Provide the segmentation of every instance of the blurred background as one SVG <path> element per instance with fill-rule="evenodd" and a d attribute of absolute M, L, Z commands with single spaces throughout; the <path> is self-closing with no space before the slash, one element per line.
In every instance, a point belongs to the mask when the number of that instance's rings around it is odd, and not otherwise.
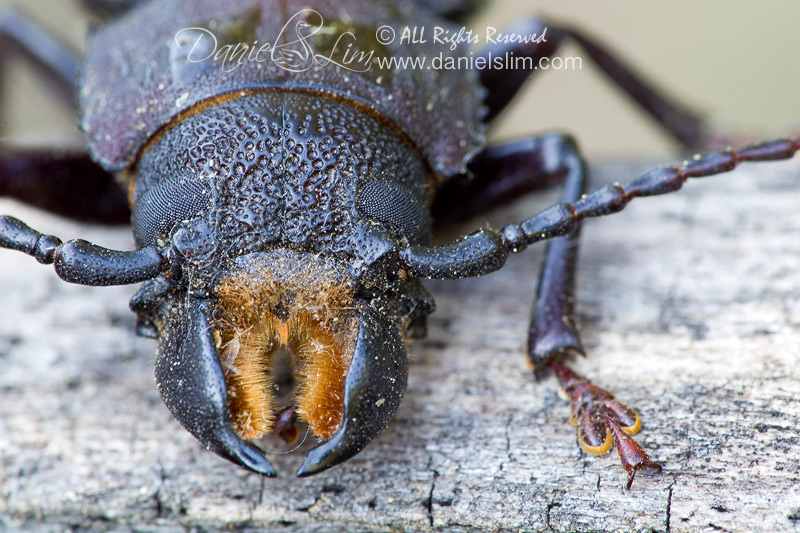
<path fill-rule="evenodd" d="M 649 79 L 710 119 L 712 127 L 757 138 L 800 132 L 800 70 L 797 64 L 797 53 L 800 49 L 800 3 L 795 0 L 772 0 L 768 3 L 749 0 L 672 0 L 668 2 L 642 2 L 638 0 L 499 0 L 487 3 L 483 10 L 466 25 L 482 36 L 489 25 L 505 29 L 523 17 L 535 14 L 585 29 L 610 46 Z M 576 135 L 587 155 L 594 160 L 675 158 L 674 144 L 600 75 L 587 58 L 581 70 L 543 71 L 505 115 L 491 134 L 496 140 L 558 129 Z M 16 61 L 2 79 L 5 104 L 0 115 L 0 136 L 9 141 L 39 144 L 54 140 L 81 143 L 74 117 L 43 89 L 28 69 Z M 75 48 L 82 49 L 87 19 L 72 0 L 0 0 L 0 8 L 10 4 L 27 12 Z M 562 50 L 561 56 L 580 55 L 579 48 L 569 45 Z"/>
<path fill-rule="evenodd" d="M 672 0 L 665 2 L 630 0 L 500 0 L 487 7 L 472 25 L 479 32 L 487 25 L 508 26 L 531 12 L 545 16 L 552 20 L 584 29 L 609 46 L 658 86 L 708 118 L 713 128 L 757 138 L 800 132 L 800 66 L 796 57 L 800 47 L 800 2 L 792 0 L 773 0 L 769 2 L 713 0 Z M 652 122 L 622 96 L 589 61 L 583 61 L 583 71 L 543 71 L 522 97 L 524 107 L 505 114 L 499 134 L 513 136 L 536 130 L 564 130 L 575 134 L 589 157 L 602 159 L 668 157 L 675 146 Z M 563 56 L 580 55 L 580 50 L 571 44 L 562 51 Z"/>

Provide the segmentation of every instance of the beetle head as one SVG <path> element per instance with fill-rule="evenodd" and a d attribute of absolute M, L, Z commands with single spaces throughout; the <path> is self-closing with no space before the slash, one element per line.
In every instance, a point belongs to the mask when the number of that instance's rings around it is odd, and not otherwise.
<path fill-rule="evenodd" d="M 174 416 L 199 440 L 220 455 L 265 475 L 274 472 L 248 442 L 285 425 L 284 413 L 295 413 L 323 443 L 309 453 L 299 473 L 307 476 L 355 455 L 383 428 L 397 408 L 406 385 L 407 363 L 403 336 L 421 334 L 434 304 L 418 283 L 403 273 L 399 252 L 411 244 L 426 244 L 432 227 L 428 209 L 433 181 L 414 146 L 382 118 L 354 103 L 302 92 L 269 90 L 246 95 L 197 110 L 153 140 L 143 152 L 131 184 L 134 228 L 138 245 L 158 247 L 169 262 L 160 280 L 152 280 L 133 305 L 139 316 L 139 331 L 156 335 L 161 342 L 155 371 L 161 394 Z M 277 368 L 289 351 L 295 394 L 287 396 Z"/>

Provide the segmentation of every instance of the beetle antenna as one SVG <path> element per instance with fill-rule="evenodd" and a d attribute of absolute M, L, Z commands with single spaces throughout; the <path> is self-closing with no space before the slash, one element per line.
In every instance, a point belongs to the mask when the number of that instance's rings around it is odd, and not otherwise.
<path fill-rule="evenodd" d="M 583 219 L 603 216 L 621 211 L 633 198 L 665 194 L 680 189 L 687 179 L 711 176 L 730 171 L 745 161 L 772 161 L 792 158 L 800 148 L 800 138 L 772 140 L 748 146 L 739 150 L 728 149 L 696 157 L 682 164 L 657 168 L 624 185 L 617 183 L 603 187 L 581 198 L 574 203 L 559 203 L 518 224 L 508 224 L 499 231 L 480 230 L 449 244 L 438 246 L 410 246 L 400 251 L 401 260 L 409 273 L 417 277 L 433 279 L 458 279 L 481 276 L 496 271 L 504 265 L 509 253 L 520 253 L 533 243 L 571 234 Z"/>
<path fill-rule="evenodd" d="M 67 282 L 93 286 L 104 286 L 133 284 L 148 280 L 171 268 L 167 255 L 154 246 L 148 247 L 133 251 L 119 251 L 101 247 L 81 239 L 65 242 L 52 235 L 46 235 L 33 229 L 18 219 L 8 216 L 0 216 L 0 247 L 17 250 L 34 257 L 41 264 L 53 264 L 59 277 Z"/>

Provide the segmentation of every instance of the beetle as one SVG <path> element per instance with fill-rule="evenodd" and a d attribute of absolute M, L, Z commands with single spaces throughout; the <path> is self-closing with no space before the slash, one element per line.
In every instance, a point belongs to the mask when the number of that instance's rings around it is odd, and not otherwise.
<path fill-rule="evenodd" d="M 266 20 L 263 6 L 248 2 L 188 6 L 166 27 L 146 25 L 166 3 L 152 2 L 97 31 L 85 67 L 82 88 L 83 126 L 100 169 L 85 158 L 61 162 L 106 184 L 107 171 L 116 171 L 128 187 L 138 251 L 117 253 L 78 240 L 64 244 L 11 218 L 2 219 L 2 243 L 53 264 L 65 280 L 94 285 L 146 282 L 131 304 L 138 317 L 138 332 L 160 338 L 156 372 L 160 392 L 174 416 L 208 448 L 244 467 L 268 476 L 275 472 L 250 440 L 275 429 L 283 432 L 298 415 L 323 442 L 309 453 L 298 474 L 309 475 L 333 466 L 357 453 L 382 429 L 397 407 L 405 387 L 406 363 L 402 335 L 422 336 L 433 303 L 416 278 L 448 279 L 481 275 L 501 267 L 507 255 L 539 240 L 565 235 L 550 247 L 531 335 L 531 360 L 538 371 L 553 370 L 572 400 L 583 447 L 601 453 L 615 441 L 631 483 L 637 471 L 659 468 L 626 433 L 638 430 L 638 417 L 607 393 L 574 374 L 561 359 L 566 352 L 583 352 L 572 319 L 571 298 L 578 220 L 618 210 L 632 197 L 669 192 L 686 179 L 732 169 L 740 161 L 788 158 L 799 148 L 796 139 L 778 140 L 732 152 L 718 152 L 679 167 L 659 169 L 623 188 L 609 187 L 582 198 L 585 166 L 571 138 L 556 135 L 483 148 L 483 131 L 524 82 L 524 76 L 492 72 L 442 72 L 438 78 L 391 72 L 391 90 L 382 89 L 380 73 L 354 73 L 344 65 L 317 64 L 301 75 L 291 63 L 230 70 L 209 61 L 190 61 L 182 44 L 197 44 L 204 31 L 220 33 L 229 45 L 242 39 L 270 42 L 293 20 L 324 31 L 308 41 L 312 49 L 337 52 L 327 35 L 352 29 L 356 42 L 371 38 L 379 20 L 401 29 L 416 20 L 380 7 L 353 22 L 331 11 L 304 12 L 300 4 L 282 19 Z M 510 185 L 512 197 L 566 173 L 565 203 L 497 232 L 483 230 L 443 247 L 429 245 L 431 222 L 460 220 L 504 202 L 510 193 L 496 188 Z M 268 356 L 281 344 L 297 352 L 298 403 L 276 407 L 270 391 Z M 635 96 L 659 99 L 648 111 L 671 124 L 673 134 L 689 146 L 701 143 L 698 121 L 636 81 L 625 88 Z M 513 47 L 513 51 L 535 57 L 553 53 L 560 39 L 574 38 L 609 71 L 622 67 L 585 35 L 530 19 L 519 33 L 542 34 L 546 26 L 553 40 L 545 50 Z M 65 206 L 60 191 L 28 199 L 76 213 L 115 217 L 124 211 L 113 184 L 77 205 Z M 19 156 L 27 178 L 38 171 L 44 181 L 50 161 Z M 349 152 L 329 176 L 314 174 L 329 168 L 310 152 L 335 160 L 341 154 L 319 150 L 332 147 Z M 140 63 L 120 41 L 153 48 Z M 420 47 L 384 48 L 383 55 L 420 54 Z M 287 181 L 269 192 L 265 172 Z M 150 86 L 122 85 L 132 72 Z M 282 47 L 281 53 L 302 54 L 303 47 Z M 414 97 L 398 104 L 403 86 Z M 454 133 L 449 126 L 460 119 L 464 128 Z M 297 115 L 275 114 L 283 106 Z M 290 134 L 277 123 L 293 123 Z"/>

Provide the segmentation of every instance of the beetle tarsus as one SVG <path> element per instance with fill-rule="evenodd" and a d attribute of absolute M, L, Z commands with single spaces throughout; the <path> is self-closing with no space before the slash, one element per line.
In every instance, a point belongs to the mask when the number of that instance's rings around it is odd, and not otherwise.
<path fill-rule="evenodd" d="M 584 451 L 593 455 L 600 455 L 609 452 L 613 443 L 616 447 L 623 467 L 629 475 L 626 488 L 630 489 L 637 472 L 641 471 L 652 474 L 662 471 L 661 465 L 653 461 L 640 445 L 631 437 L 641 429 L 641 420 L 635 411 L 617 400 L 612 393 L 593 384 L 588 380 L 571 370 L 564 362 L 557 358 L 553 358 L 546 364 L 556 376 L 566 399 L 570 402 L 570 419 L 577 427 L 578 441 Z"/>
<path fill-rule="evenodd" d="M 663 470 L 661 464 L 654 462 L 639 443 L 634 440 L 626 430 L 627 428 L 620 427 L 619 423 L 606 413 L 602 413 L 601 415 L 613 436 L 615 445 L 624 469 L 628 474 L 628 479 L 626 485 L 628 491 L 631 487 L 637 472 L 641 471 L 649 475 L 660 473 Z"/>

